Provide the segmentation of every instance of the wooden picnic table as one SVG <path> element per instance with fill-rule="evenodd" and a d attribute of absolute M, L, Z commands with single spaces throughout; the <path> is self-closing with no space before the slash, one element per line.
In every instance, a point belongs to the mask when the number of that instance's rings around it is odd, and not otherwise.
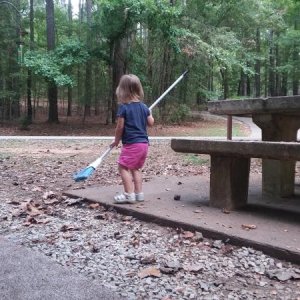
<path fill-rule="evenodd" d="M 297 142 L 297 132 L 300 127 L 300 95 L 296 96 L 273 97 L 265 98 L 259 98 L 239 100 L 232 100 L 212 101 L 208 103 L 208 111 L 213 114 L 233 116 L 251 116 L 254 123 L 262 129 L 262 141 L 272 141 Z M 279 160 L 263 159 L 262 164 L 262 185 L 263 193 L 269 194 L 281 197 L 289 197 L 294 194 L 295 184 L 295 167 L 296 161 L 285 161 Z"/>

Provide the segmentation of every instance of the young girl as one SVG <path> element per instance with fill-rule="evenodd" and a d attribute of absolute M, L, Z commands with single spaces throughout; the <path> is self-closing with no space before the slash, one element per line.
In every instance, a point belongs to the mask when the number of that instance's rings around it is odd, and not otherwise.
<path fill-rule="evenodd" d="M 145 104 L 141 102 L 144 96 L 142 85 L 138 77 L 132 74 L 127 75 L 123 75 L 116 90 L 117 99 L 121 102 L 117 115 L 118 118 L 115 133 L 115 138 L 111 146 L 112 147 L 118 146 L 122 139 L 122 147 L 120 156 L 118 160 L 119 171 L 124 187 L 124 193 L 116 195 L 114 198 L 115 203 L 134 203 L 137 201 L 144 201 L 144 195 L 142 191 L 142 176 L 141 169 L 143 166 L 147 156 L 149 142 L 147 132 L 147 125 L 151 127 L 154 123 L 154 119 L 149 109 Z"/>

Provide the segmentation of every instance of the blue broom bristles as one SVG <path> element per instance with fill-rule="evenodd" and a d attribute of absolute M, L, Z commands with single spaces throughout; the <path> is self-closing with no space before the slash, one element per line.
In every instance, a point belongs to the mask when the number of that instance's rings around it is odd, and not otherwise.
<path fill-rule="evenodd" d="M 95 170 L 95 168 L 91 166 L 90 166 L 86 168 L 73 175 L 73 179 L 77 182 L 86 180 L 88 177 L 92 175 Z"/>

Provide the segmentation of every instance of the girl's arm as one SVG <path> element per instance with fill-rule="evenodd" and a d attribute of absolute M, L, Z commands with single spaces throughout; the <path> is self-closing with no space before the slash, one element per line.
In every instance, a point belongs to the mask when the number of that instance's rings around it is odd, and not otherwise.
<path fill-rule="evenodd" d="M 153 126 L 154 124 L 154 119 L 151 113 L 150 114 L 147 118 L 147 125 L 149 126 Z"/>
<path fill-rule="evenodd" d="M 117 123 L 115 131 L 115 137 L 114 142 L 109 146 L 112 147 L 117 147 L 119 144 L 122 138 L 124 127 L 124 118 L 122 117 L 118 117 Z"/>

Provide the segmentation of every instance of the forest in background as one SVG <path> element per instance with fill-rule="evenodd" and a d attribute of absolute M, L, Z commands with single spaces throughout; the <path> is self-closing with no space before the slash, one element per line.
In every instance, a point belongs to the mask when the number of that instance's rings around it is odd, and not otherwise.
<path fill-rule="evenodd" d="M 18 120 L 25 125 L 35 121 L 37 110 L 41 107 L 46 110 L 45 121 L 58 124 L 61 116 L 79 115 L 82 120 L 96 116 L 105 124 L 114 123 L 117 109 L 115 90 L 121 76 L 126 73 L 133 73 L 140 77 L 145 91 L 145 103 L 150 104 L 170 86 L 185 70 L 189 70 L 188 77 L 177 86 L 155 112 L 157 118 L 171 122 L 179 122 L 192 110 L 202 109 L 207 101 L 219 99 L 238 99 L 258 97 L 293 95 L 299 94 L 300 62 L 300 0 L 294 0 L 149 0 L 79 0 L 78 15 L 72 12 L 71 0 L 0 0 L 0 122 Z"/>

